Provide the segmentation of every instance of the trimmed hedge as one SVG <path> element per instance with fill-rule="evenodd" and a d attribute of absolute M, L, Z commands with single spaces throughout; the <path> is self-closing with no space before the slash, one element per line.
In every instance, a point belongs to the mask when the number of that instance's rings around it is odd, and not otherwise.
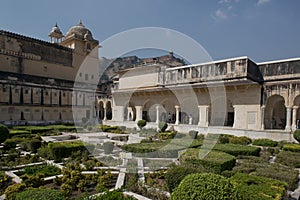
<path fill-rule="evenodd" d="M 58 190 L 51 189 L 37 188 L 29 188 L 19 193 L 17 193 L 16 198 L 16 200 L 32 199 L 47 200 L 63 200 L 64 198 L 60 191 Z"/>
<path fill-rule="evenodd" d="M 298 141 L 299 143 L 300 141 L 300 129 L 298 129 L 294 131 L 293 135 L 294 139 Z"/>
<path fill-rule="evenodd" d="M 30 132 L 26 130 L 10 130 L 9 133 L 9 138 L 16 137 L 14 136 L 26 135 L 24 136 L 29 135 L 30 135 Z"/>
<path fill-rule="evenodd" d="M 260 150 L 261 150 L 259 147 L 247 146 L 235 144 L 216 144 L 213 149 L 216 150 L 224 152 L 234 156 L 242 155 L 251 156 L 259 156 Z"/>
<path fill-rule="evenodd" d="M 101 126 L 96 126 L 95 129 L 95 131 L 99 131 L 112 133 L 121 134 L 125 133 L 126 127 L 124 129 L 124 126 L 118 127 L 120 126 L 115 126 L 103 125 L 99 125 Z"/>
<path fill-rule="evenodd" d="M 192 168 L 188 166 L 175 166 L 168 169 L 166 175 L 165 173 L 165 177 L 166 183 L 170 193 L 174 192 L 173 191 L 187 175 L 196 173 L 200 173 L 204 171 L 203 170 L 196 168 Z"/>
<path fill-rule="evenodd" d="M 48 147 L 55 162 L 59 162 L 63 159 L 61 158 L 65 158 L 71 155 L 73 153 L 71 152 L 82 151 L 87 151 L 88 148 L 92 148 L 92 146 L 87 144 L 86 145 L 80 141 L 75 141 L 73 142 L 68 142 L 50 143 L 49 142 Z"/>
<path fill-rule="evenodd" d="M 200 150 L 198 149 L 189 149 L 181 155 L 179 159 L 181 163 L 189 163 L 195 166 L 200 165 L 209 170 L 215 173 L 220 173 L 223 171 L 227 170 L 231 170 L 235 165 L 236 160 L 234 156 L 228 154 L 223 152 L 211 150 L 204 158 L 199 158 L 199 154 Z"/>
<path fill-rule="evenodd" d="M 192 199 L 203 200 L 215 199 L 234 200 L 238 200 L 240 199 L 234 186 L 230 181 L 230 180 L 220 175 L 209 173 L 205 173 L 201 174 L 192 174 L 188 175 L 184 178 L 180 184 L 174 191 L 171 195 L 171 200 L 188 200 Z"/>
<path fill-rule="evenodd" d="M 141 129 L 140 130 L 142 130 L 142 128 L 146 126 L 147 122 L 146 120 L 140 120 L 137 122 L 137 126 Z"/>
<path fill-rule="evenodd" d="M 287 151 L 281 151 L 276 157 L 275 162 L 279 163 L 284 165 L 293 167 L 298 168 L 300 167 L 300 153 Z"/>
<path fill-rule="evenodd" d="M 235 144 L 246 145 L 247 145 L 252 143 L 252 141 L 249 137 L 243 136 L 239 137 L 235 136 L 229 138 L 229 143 Z"/>
<path fill-rule="evenodd" d="M 39 139 L 31 138 L 32 139 L 27 139 L 20 144 L 21 148 L 27 151 L 31 151 L 32 153 L 36 153 L 38 148 L 40 148 L 42 143 Z"/>
<path fill-rule="evenodd" d="M 300 144 L 284 144 L 282 149 L 285 151 L 298 152 L 300 152 Z"/>
<path fill-rule="evenodd" d="M 168 124 L 165 122 L 159 122 L 159 126 L 160 132 L 165 132 L 166 128 L 167 130 Z"/>
<path fill-rule="evenodd" d="M 262 138 L 260 139 L 256 139 L 251 143 L 254 145 L 260 146 L 275 147 L 279 144 L 277 143 L 279 142 L 268 139 Z"/>
<path fill-rule="evenodd" d="M 2 143 L 7 139 L 9 138 L 9 130 L 5 125 L 1 124 L 0 125 L 0 143 Z"/>
<path fill-rule="evenodd" d="M 230 179 L 236 186 L 237 191 L 240 196 L 240 199 L 251 200 L 280 200 L 284 197 L 287 186 L 287 184 L 283 182 L 272 179 L 240 173 L 237 173 L 230 178 Z"/>

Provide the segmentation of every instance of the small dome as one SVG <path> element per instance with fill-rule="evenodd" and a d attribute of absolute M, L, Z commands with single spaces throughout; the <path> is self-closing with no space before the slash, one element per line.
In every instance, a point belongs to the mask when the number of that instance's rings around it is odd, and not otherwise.
<path fill-rule="evenodd" d="M 52 29 L 49 35 L 51 37 L 58 38 L 62 38 L 63 36 L 62 32 L 61 31 L 57 24 L 57 22 L 54 27 Z"/>
<path fill-rule="evenodd" d="M 93 40 L 92 34 L 90 30 L 86 28 L 85 27 L 82 23 L 82 21 L 81 21 L 75 26 L 71 27 L 67 33 L 66 34 L 65 38 L 66 38 L 70 37 L 74 35 L 80 38 L 84 39 Z"/>

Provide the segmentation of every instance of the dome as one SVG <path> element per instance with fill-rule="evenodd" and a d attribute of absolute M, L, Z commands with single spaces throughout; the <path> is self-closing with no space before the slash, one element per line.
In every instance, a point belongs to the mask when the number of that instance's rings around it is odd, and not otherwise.
<path fill-rule="evenodd" d="M 57 22 L 54 27 L 52 29 L 49 35 L 51 37 L 58 38 L 62 38 L 63 36 L 62 32 L 61 31 L 57 24 Z"/>
<path fill-rule="evenodd" d="M 75 37 L 78 37 L 82 39 L 86 39 L 93 40 L 92 34 L 90 30 L 85 27 L 82 22 L 81 20 L 78 24 L 70 28 L 68 32 L 66 34 L 65 38 L 71 37 L 71 36 L 75 35 Z"/>

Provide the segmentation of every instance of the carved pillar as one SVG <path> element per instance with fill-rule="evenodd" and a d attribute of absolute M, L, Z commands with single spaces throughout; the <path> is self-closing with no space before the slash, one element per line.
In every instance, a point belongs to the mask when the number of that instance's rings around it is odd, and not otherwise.
<path fill-rule="evenodd" d="M 156 123 L 159 124 L 159 110 L 160 106 L 157 105 L 156 108 Z"/>
<path fill-rule="evenodd" d="M 203 127 L 208 127 L 209 121 L 209 116 L 208 118 L 209 110 L 209 106 L 207 105 L 200 105 L 202 106 L 198 106 L 199 112 L 199 117 L 198 126 Z"/>
<path fill-rule="evenodd" d="M 299 107 L 297 106 L 293 106 L 292 121 L 292 130 L 296 130 L 297 128 L 297 111 Z"/>
<path fill-rule="evenodd" d="M 175 106 L 176 112 L 176 118 L 175 125 L 179 125 L 179 112 L 180 106 Z"/>
<path fill-rule="evenodd" d="M 265 106 L 263 106 L 265 105 L 261 106 L 261 130 L 264 130 L 265 129 L 264 125 L 265 111 Z"/>
<path fill-rule="evenodd" d="M 292 129 L 291 128 L 291 112 L 292 108 L 291 107 L 287 107 L 286 110 L 286 125 L 285 129 L 288 130 Z"/>
<path fill-rule="evenodd" d="M 139 122 L 137 121 L 142 120 L 142 114 L 143 106 L 135 106 L 136 112 L 136 122 Z"/>
<path fill-rule="evenodd" d="M 103 102 L 103 113 L 104 111 L 103 121 L 106 121 L 107 119 L 107 109 L 106 111 L 107 105 L 106 106 L 107 102 Z"/>

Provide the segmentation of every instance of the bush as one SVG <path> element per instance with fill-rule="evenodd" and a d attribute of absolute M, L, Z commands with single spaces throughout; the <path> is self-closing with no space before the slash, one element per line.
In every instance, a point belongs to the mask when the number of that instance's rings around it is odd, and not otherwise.
<path fill-rule="evenodd" d="M 5 125 L 1 124 L 0 125 L 0 143 L 2 143 L 7 139 L 9 138 L 9 131 L 7 127 Z"/>
<path fill-rule="evenodd" d="M 173 191 L 187 175 L 196 173 L 200 173 L 204 171 L 201 170 L 196 168 L 183 166 L 175 166 L 168 169 L 166 175 L 165 173 L 165 177 L 166 183 L 170 193 L 174 192 Z"/>
<path fill-rule="evenodd" d="M 168 124 L 165 122 L 159 122 L 159 126 L 160 132 L 165 132 L 166 128 L 167 130 Z"/>
<path fill-rule="evenodd" d="M 216 144 L 213 149 L 216 150 L 224 152 L 234 156 L 242 155 L 251 156 L 259 156 L 260 150 L 261 150 L 259 147 L 247 146 L 235 144 Z"/>
<path fill-rule="evenodd" d="M 10 130 L 9 133 L 9 138 L 10 138 L 21 135 L 30 135 L 30 132 L 25 130 Z"/>
<path fill-rule="evenodd" d="M 284 145 L 283 146 L 283 150 L 286 151 L 296 152 L 300 152 L 300 144 L 286 144 Z"/>
<path fill-rule="evenodd" d="M 38 139 L 29 139 L 27 140 L 26 140 L 21 143 L 21 147 L 23 150 L 30 151 L 33 153 L 36 153 L 38 148 L 42 147 L 41 146 L 41 141 Z"/>
<path fill-rule="evenodd" d="M 189 136 L 194 139 L 198 138 L 197 137 L 198 131 L 192 130 L 189 131 Z"/>
<path fill-rule="evenodd" d="M 279 163 L 284 165 L 293 167 L 298 168 L 300 167 L 300 153 L 294 152 L 285 151 L 281 151 L 276 157 L 275 162 Z"/>
<path fill-rule="evenodd" d="M 202 174 L 191 174 L 185 177 L 180 184 L 174 191 L 171 195 L 171 200 L 186 200 L 195 199 L 199 200 L 218 199 L 238 200 L 239 198 L 236 190 L 233 184 L 226 178 L 222 176 L 215 174 L 207 173 Z"/>
<path fill-rule="evenodd" d="M 38 188 L 29 188 L 24 191 L 17 194 L 16 196 L 16 200 L 32 199 L 47 200 L 63 200 L 64 198 L 62 194 L 61 194 L 59 190 L 50 189 Z"/>
<path fill-rule="evenodd" d="M 6 198 L 8 200 L 15 200 L 16 198 L 17 193 L 24 191 L 24 190 L 26 187 L 27 186 L 23 183 L 18 183 L 20 184 L 15 184 L 10 186 L 6 188 L 5 192 Z"/>
<path fill-rule="evenodd" d="M 140 120 L 137 122 L 137 126 L 138 126 L 141 131 L 142 129 L 142 128 L 146 126 L 147 123 L 146 120 Z"/>
<path fill-rule="evenodd" d="M 249 138 L 245 136 L 238 137 L 234 136 L 234 137 L 229 138 L 229 143 L 235 144 L 246 145 L 251 144 L 252 140 Z"/>
<path fill-rule="evenodd" d="M 255 145 L 260 146 L 275 147 L 277 146 L 278 142 L 268 139 L 263 138 L 261 139 L 255 139 L 252 144 Z"/>
<path fill-rule="evenodd" d="M 200 152 L 199 149 L 189 149 L 183 153 L 180 157 L 179 159 L 181 163 L 187 163 L 191 164 L 195 166 L 199 166 L 199 165 L 209 170 L 214 173 L 220 173 L 223 171 L 227 170 L 231 170 L 235 165 L 236 160 L 235 157 L 226 153 L 212 150 L 203 158 L 200 158 L 199 155 Z"/>
<path fill-rule="evenodd" d="M 300 129 L 298 129 L 294 131 L 293 135 L 295 140 L 298 140 L 296 141 L 300 142 Z"/>
<path fill-rule="evenodd" d="M 103 143 L 104 152 L 105 154 L 109 154 L 113 152 L 114 144 L 111 142 L 107 142 Z"/>
<path fill-rule="evenodd" d="M 279 181 L 263 177 L 255 176 L 246 174 L 238 173 L 233 176 L 229 179 L 236 185 L 236 189 L 240 197 L 240 199 L 255 200 L 280 200 L 284 197 L 287 185 L 286 183 Z"/>

